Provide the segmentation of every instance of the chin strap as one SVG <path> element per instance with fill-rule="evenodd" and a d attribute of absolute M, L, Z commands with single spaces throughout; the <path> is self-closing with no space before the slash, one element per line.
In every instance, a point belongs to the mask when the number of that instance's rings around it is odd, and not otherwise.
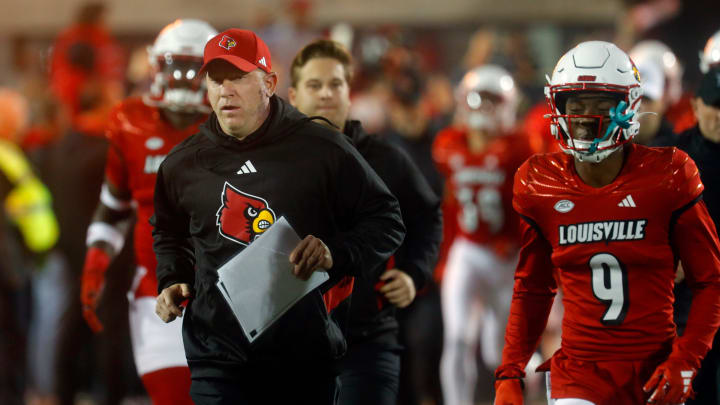
<path fill-rule="evenodd" d="M 631 124 L 630 120 L 636 112 L 632 111 L 626 114 L 621 113 L 626 109 L 627 105 L 626 101 L 621 101 L 615 108 L 611 108 L 609 111 L 611 122 L 606 131 L 603 137 L 594 139 L 586 154 L 590 155 L 596 152 L 599 143 L 607 140 L 617 127 L 624 129 L 629 128 Z"/>

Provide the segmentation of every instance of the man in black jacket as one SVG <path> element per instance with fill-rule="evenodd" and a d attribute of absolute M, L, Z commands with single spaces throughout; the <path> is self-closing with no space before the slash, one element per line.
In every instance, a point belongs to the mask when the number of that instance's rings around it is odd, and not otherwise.
<path fill-rule="evenodd" d="M 191 395 L 196 404 L 295 403 L 333 404 L 337 394 L 335 362 L 345 351 L 345 342 L 336 324 L 330 318 L 321 294 L 347 275 L 358 276 L 385 261 L 401 243 L 405 233 L 396 199 L 352 146 L 329 129 L 313 122 L 273 94 L 278 80 L 271 67 L 270 53 L 263 41 L 251 31 L 230 29 L 209 40 L 205 48 L 202 74 L 206 74 L 208 97 L 214 112 L 198 133 L 177 146 L 160 166 L 155 192 L 154 247 L 158 259 L 157 274 L 160 292 L 156 312 L 166 323 L 183 314 L 181 300 L 190 299 L 184 315 L 183 340 L 192 378 Z M 315 270 L 327 270 L 330 280 L 303 298 L 250 345 L 217 287 L 217 269 L 254 240 L 283 215 L 303 239 L 289 256 L 294 275 L 306 281 Z"/>
<path fill-rule="evenodd" d="M 705 188 L 702 197 L 717 230 L 720 225 L 720 185 L 718 181 L 720 174 L 720 68 L 715 68 L 706 73 L 703 77 L 696 96 L 691 102 L 698 124 L 677 136 L 672 143 L 657 143 L 657 146 L 675 146 L 684 151 L 695 161 Z M 720 404 L 720 334 L 716 334 L 711 349 L 704 358 L 697 376 L 693 382 L 693 389 L 696 394 L 695 398 L 688 400 L 685 404 Z M 692 300 L 692 294 L 686 282 L 683 280 L 675 285 L 674 318 L 678 328 L 678 332 L 682 335 L 687 322 Z"/>
<path fill-rule="evenodd" d="M 377 137 L 365 134 L 359 121 L 348 120 L 348 110 L 350 105 L 349 86 L 352 77 L 351 56 L 339 43 L 322 39 L 308 44 L 296 56 L 291 66 L 291 87 L 289 91 L 290 103 L 309 116 L 322 116 L 331 124 L 342 130 L 378 174 L 399 201 L 407 234 L 405 240 L 394 257 L 394 268 L 387 270 L 385 263 L 374 266 L 355 280 L 348 312 L 338 311 L 338 316 L 348 316 L 344 320 L 348 325 L 348 355 L 342 362 L 340 404 L 396 404 L 400 369 L 400 347 L 397 336 L 398 326 L 395 316 L 395 307 L 405 308 L 413 301 L 416 291 L 422 288 L 431 276 L 442 235 L 442 222 L 439 200 L 419 170 L 405 153 L 397 147 Z"/>

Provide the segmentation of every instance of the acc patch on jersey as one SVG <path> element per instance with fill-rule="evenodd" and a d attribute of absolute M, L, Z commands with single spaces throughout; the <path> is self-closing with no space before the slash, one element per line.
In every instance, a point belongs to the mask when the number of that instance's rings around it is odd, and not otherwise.
<path fill-rule="evenodd" d="M 559 212 L 562 213 L 566 213 L 570 211 L 574 208 L 575 204 L 572 201 L 568 200 L 560 200 L 554 205 L 554 209 Z"/>
<path fill-rule="evenodd" d="M 221 198 L 221 205 L 216 214 L 219 233 L 224 237 L 234 242 L 244 245 L 248 245 L 257 237 L 263 233 L 274 223 L 276 218 L 274 213 L 268 205 L 267 201 L 262 198 L 240 191 L 227 182 L 225 182 Z"/>
<path fill-rule="evenodd" d="M 145 143 L 145 147 L 150 150 L 157 150 L 163 147 L 165 142 L 162 138 L 155 136 L 148 138 Z"/>

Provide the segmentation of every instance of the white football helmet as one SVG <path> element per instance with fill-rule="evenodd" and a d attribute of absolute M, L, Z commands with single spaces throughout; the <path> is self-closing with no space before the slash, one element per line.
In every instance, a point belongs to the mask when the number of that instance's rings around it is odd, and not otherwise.
<path fill-rule="evenodd" d="M 160 32 L 152 46 L 148 47 L 149 60 L 154 74 L 149 93 L 145 95 L 143 99 L 146 104 L 163 108 L 178 112 L 199 112 L 210 113 L 210 108 L 206 100 L 206 93 L 205 82 L 198 74 L 203 61 L 204 48 L 208 40 L 219 33 L 205 21 L 194 19 L 179 19 L 168 25 Z"/>
<path fill-rule="evenodd" d="M 700 59 L 700 69 L 703 74 L 707 73 L 712 67 L 720 66 L 720 31 L 718 31 L 710 37 L 707 42 L 705 46 L 704 50 L 699 53 Z"/>
<path fill-rule="evenodd" d="M 665 81 L 664 94 L 667 98 L 669 105 L 675 104 L 682 96 L 682 81 L 683 69 L 674 53 L 666 45 L 659 41 L 653 40 L 646 40 L 638 43 L 632 48 L 628 54 L 631 59 L 642 72 L 641 65 L 652 64 L 660 68 L 664 75 Z"/>
<path fill-rule="evenodd" d="M 551 132 L 559 142 L 563 150 L 581 161 L 600 162 L 625 143 L 629 141 L 638 133 L 639 127 L 636 116 L 641 100 L 642 94 L 639 72 L 627 54 L 611 43 L 602 41 L 587 41 L 579 44 L 562 56 L 555 68 L 551 78 L 547 78 L 549 83 L 545 88 L 545 95 L 552 112 L 549 116 L 551 120 Z M 616 115 L 620 117 L 632 114 L 628 121 L 611 122 L 609 133 L 601 134 L 602 122 L 609 116 L 593 115 L 569 115 L 565 113 L 565 103 L 569 95 L 576 92 L 606 92 L 617 96 L 619 104 L 624 101 L 625 107 Z M 592 141 L 577 140 L 572 138 L 569 118 L 590 118 L 598 120 L 598 138 Z"/>
<path fill-rule="evenodd" d="M 456 120 L 459 124 L 464 125 L 471 129 L 506 132 L 514 128 L 516 121 L 516 115 L 518 100 L 518 93 L 513 78 L 505 69 L 495 65 L 485 65 L 471 70 L 466 73 L 456 90 L 456 99 L 457 103 Z"/>

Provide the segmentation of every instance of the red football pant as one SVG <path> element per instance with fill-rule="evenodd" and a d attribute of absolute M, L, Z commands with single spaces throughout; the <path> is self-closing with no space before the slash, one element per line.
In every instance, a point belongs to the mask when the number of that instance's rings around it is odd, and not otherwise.
<path fill-rule="evenodd" d="M 159 370 L 148 373 L 141 376 L 142 381 L 152 401 L 153 405 L 194 405 L 189 393 L 191 382 L 191 377 L 189 367 L 174 367 Z"/>
<path fill-rule="evenodd" d="M 582 361 L 568 358 L 560 349 L 552 358 L 550 375 L 551 395 L 552 399 L 567 398 L 578 398 L 587 400 L 597 405 L 642 404 L 646 403 L 649 395 L 643 391 L 643 387 L 652 374 L 659 362 L 643 360 L 639 361 Z"/>

